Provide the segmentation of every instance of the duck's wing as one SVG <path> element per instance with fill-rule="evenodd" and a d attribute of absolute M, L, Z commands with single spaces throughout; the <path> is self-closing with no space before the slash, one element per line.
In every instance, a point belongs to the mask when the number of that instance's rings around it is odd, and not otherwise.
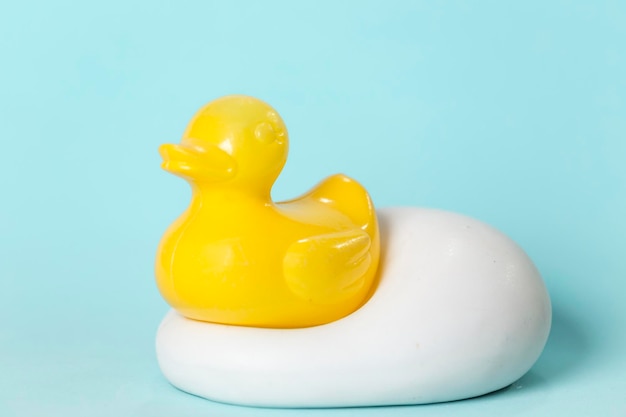
<path fill-rule="evenodd" d="M 279 203 L 284 209 L 290 206 L 296 206 L 300 207 L 321 204 L 337 211 L 349 217 L 354 224 L 372 236 L 376 233 L 377 228 L 376 215 L 374 206 L 368 193 L 362 185 L 355 180 L 342 174 L 338 174 L 327 178 L 321 182 L 307 193 L 295 199 Z"/>
<path fill-rule="evenodd" d="M 283 260 L 283 273 L 288 286 L 297 296 L 315 303 L 326 303 L 333 304 L 351 297 L 361 290 L 369 278 L 367 273 L 372 263 L 371 247 L 372 241 L 369 235 L 361 229 L 354 229 L 348 231 L 344 231 L 314 236 L 302 239 L 290 245 Z"/>

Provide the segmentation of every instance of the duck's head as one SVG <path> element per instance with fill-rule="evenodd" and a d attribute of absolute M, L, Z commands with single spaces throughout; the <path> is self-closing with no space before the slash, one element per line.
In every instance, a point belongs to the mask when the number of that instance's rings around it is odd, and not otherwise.
<path fill-rule="evenodd" d="M 164 161 L 162 167 L 168 171 L 198 185 L 209 185 L 221 183 L 234 187 L 247 189 L 251 191 L 268 192 L 285 163 L 288 149 L 288 137 L 286 127 L 277 112 L 263 101 L 247 96 L 226 96 L 211 102 L 198 111 L 187 127 L 180 144 L 164 144 L 159 149 Z"/>

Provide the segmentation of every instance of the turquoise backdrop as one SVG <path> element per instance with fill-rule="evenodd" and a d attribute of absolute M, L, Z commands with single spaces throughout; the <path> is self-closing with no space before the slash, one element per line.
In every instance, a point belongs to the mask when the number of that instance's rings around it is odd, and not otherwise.
<path fill-rule="evenodd" d="M 626 2 L 615 1 L 581 2 L 273 1 L 115 1 L 4 1 L 0 6 L 0 314 L 0 416 L 278 416 L 622 416 L 626 414 Z M 167 308 L 153 282 L 153 257 L 161 233 L 187 205 L 190 194 L 186 183 L 159 170 L 158 144 L 177 141 L 193 113 L 208 100 L 231 93 L 251 94 L 269 102 L 281 113 L 291 132 L 291 157 L 273 192 L 277 200 L 300 194 L 327 175 L 340 171 L 358 179 L 369 189 L 377 206 L 414 205 L 457 211 L 485 221 L 507 233 L 527 251 L 542 272 L 554 304 L 553 330 L 543 356 L 528 374 L 508 389 L 476 399 L 428 406 L 326 410 L 266 410 L 218 404 L 176 391 L 160 374 L 154 355 L 154 333 Z"/>

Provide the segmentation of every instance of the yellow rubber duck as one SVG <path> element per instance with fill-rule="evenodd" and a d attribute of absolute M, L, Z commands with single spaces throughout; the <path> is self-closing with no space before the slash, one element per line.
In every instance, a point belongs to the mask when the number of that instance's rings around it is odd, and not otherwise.
<path fill-rule="evenodd" d="M 307 327 L 327 323 L 346 316 L 360 307 L 372 293 L 380 255 L 379 231 L 374 207 L 366 190 L 357 182 L 343 175 L 332 175 L 301 197 L 285 202 L 272 202 L 270 195 L 272 186 L 286 162 L 288 147 L 287 130 L 278 113 L 266 103 L 248 96 L 227 96 L 209 103 L 196 114 L 186 129 L 180 144 L 165 144 L 160 147 L 164 169 L 187 180 L 192 188 L 192 201 L 186 212 L 169 227 L 159 245 L 156 263 L 157 284 L 165 300 L 182 315 L 192 319 L 232 325 L 279 328 Z"/>

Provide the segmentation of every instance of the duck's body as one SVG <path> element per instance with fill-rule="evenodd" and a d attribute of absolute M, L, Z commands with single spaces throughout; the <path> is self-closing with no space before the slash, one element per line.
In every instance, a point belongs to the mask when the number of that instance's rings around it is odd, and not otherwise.
<path fill-rule="evenodd" d="M 187 318 L 219 323 L 266 327 L 305 327 L 329 322 L 341 318 L 355 310 L 367 299 L 374 281 L 379 257 L 378 227 L 374 209 L 366 190 L 355 181 L 342 175 L 331 176 L 303 197 L 282 203 L 273 203 L 269 197 L 271 186 L 285 159 L 271 146 L 280 145 L 286 151 L 286 133 L 276 113 L 264 103 L 245 97 L 227 97 L 204 108 L 191 123 L 181 145 L 165 145 L 161 150 L 165 160 L 165 168 L 189 180 L 193 189 L 192 203 L 187 211 L 168 229 L 159 246 L 156 268 L 157 283 L 166 301 Z M 273 125 L 270 133 L 285 132 L 282 138 L 258 141 L 259 125 L 266 129 L 268 113 Z M 216 170 L 208 172 L 201 166 L 206 162 Z M 242 163 L 260 168 L 251 173 Z M 267 170 L 271 174 L 262 178 Z"/>

